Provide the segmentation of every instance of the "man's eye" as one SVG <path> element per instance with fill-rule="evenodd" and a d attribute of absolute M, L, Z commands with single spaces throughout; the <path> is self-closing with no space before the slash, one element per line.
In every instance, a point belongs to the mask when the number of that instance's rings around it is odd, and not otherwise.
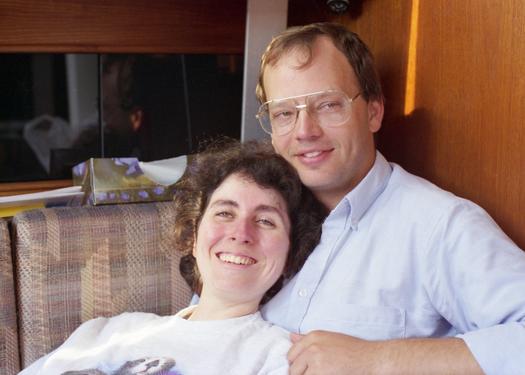
<path fill-rule="evenodd" d="M 317 105 L 317 111 L 323 112 L 327 112 L 340 111 L 343 106 L 342 102 L 338 101 L 326 101 Z"/>
<path fill-rule="evenodd" d="M 281 110 L 279 111 L 273 112 L 271 115 L 272 120 L 284 120 L 289 118 L 293 116 L 294 112 L 291 110 Z"/>

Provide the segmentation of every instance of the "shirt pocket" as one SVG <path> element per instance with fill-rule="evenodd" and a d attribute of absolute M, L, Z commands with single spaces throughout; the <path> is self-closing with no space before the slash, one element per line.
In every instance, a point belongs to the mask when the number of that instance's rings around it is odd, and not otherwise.
<path fill-rule="evenodd" d="M 405 331 L 406 314 L 405 310 L 399 308 L 387 306 L 369 306 L 343 303 L 328 312 L 324 311 L 324 316 L 319 319 L 316 325 L 319 329 L 338 332 L 364 339 L 371 340 L 382 340 L 405 337 Z"/>

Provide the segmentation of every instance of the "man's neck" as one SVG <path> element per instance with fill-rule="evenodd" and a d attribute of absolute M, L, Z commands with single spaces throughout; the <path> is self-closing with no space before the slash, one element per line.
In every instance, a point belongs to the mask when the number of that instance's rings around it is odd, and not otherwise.
<path fill-rule="evenodd" d="M 327 208 L 328 212 L 332 211 L 337 205 L 344 197 L 347 194 L 336 194 L 332 192 L 324 192 L 320 193 L 316 193 L 314 194 L 319 201 Z"/>
<path fill-rule="evenodd" d="M 329 211 L 333 210 L 346 195 L 352 191 L 355 187 L 359 185 L 372 169 L 375 163 L 376 157 L 375 149 L 373 155 L 369 160 L 367 168 L 363 169 L 362 172 L 351 181 L 347 184 L 337 188 L 316 191 L 312 191 L 316 197 Z"/>

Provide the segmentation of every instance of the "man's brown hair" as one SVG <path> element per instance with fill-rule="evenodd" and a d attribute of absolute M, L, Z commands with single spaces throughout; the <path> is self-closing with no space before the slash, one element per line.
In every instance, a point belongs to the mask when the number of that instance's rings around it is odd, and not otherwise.
<path fill-rule="evenodd" d="M 357 78 L 361 89 L 362 97 L 367 101 L 371 100 L 383 102 L 383 95 L 379 77 L 375 65 L 373 57 L 365 43 L 360 39 L 358 35 L 348 30 L 343 26 L 338 24 L 325 22 L 326 23 L 315 23 L 304 26 L 292 27 L 273 38 L 262 57 L 256 93 L 258 99 L 262 104 L 268 100 L 264 86 L 264 76 L 267 66 L 275 66 L 282 57 L 293 50 L 298 50 L 305 53 L 306 59 L 298 69 L 308 65 L 312 59 L 312 49 L 314 44 L 319 37 L 328 37 L 334 45 L 338 49 L 345 55 Z"/>

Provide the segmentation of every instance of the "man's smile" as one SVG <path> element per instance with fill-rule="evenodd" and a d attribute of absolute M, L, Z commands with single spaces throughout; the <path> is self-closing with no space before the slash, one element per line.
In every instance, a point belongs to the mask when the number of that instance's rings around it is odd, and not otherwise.
<path fill-rule="evenodd" d="M 327 158 L 328 158 L 331 153 L 334 149 L 332 148 L 325 149 L 314 149 L 303 151 L 298 152 L 293 155 L 298 158 L 301 163 L 307 165 L 311 165 L 316 164 L 322 162 Z"/>

